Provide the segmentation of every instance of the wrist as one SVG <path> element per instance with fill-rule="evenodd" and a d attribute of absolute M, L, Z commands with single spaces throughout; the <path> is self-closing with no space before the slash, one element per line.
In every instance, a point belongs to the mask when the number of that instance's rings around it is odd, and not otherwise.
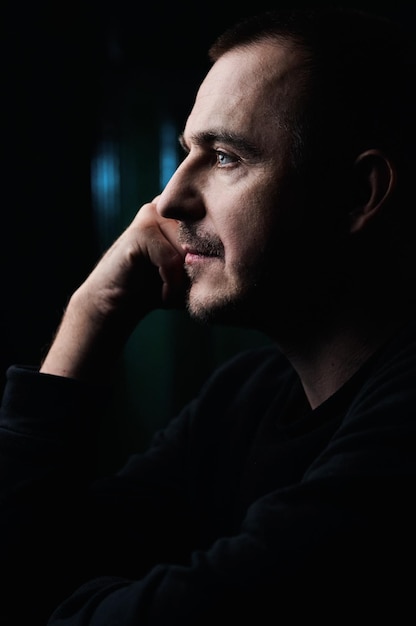
<path fill-rule="evenodd" d="M 75 292 L 69 302 L 57 332 L 46 355 L 41 363 L 40 372 L 65 377 L 88 381 L 102 380 L 109 377 L 122 350 L 128 335 L 124 326 L 94 307 L 81 292 Z"/>

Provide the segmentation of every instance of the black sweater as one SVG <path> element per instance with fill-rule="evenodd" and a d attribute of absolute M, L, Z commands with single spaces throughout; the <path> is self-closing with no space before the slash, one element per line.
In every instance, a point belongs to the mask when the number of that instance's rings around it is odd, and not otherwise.
<path fill-rule="evenodd" d="M 389 616 L 400 626 L 414 619 L 414 597 L 416 461 L 416 323 L 411 323 L 372 357 L 337 393 L 314 411 L 309 409 L 296 373 L 274 346 L 259 347 L 232 359 L 211 377 L 198 396 L 155 437 L 147 453 L 134 455 L 114 477 L 94 477 L 94 454 L 98 425 L 109 391 L 71 380 L 38 373 L 35 368 L 10 367 L 0 417 L 0 626 L 195 626 L 219 624 L 298 624 L 302 618 L 337 625 L 349 620 L 370 625 Z"/>

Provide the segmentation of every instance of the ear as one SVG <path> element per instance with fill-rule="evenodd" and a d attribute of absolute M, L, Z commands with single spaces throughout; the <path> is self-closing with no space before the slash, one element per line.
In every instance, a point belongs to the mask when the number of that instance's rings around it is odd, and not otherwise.
<path fill-rule="evenodd" d="M 374 218 L 378 216 L 393 192 L 396 184 L 396 171 L 391 161 L 386 157 L 382 151 L 375 149 L 371 149 L 360 154 L 356 160 L 354 165 L 355 185 L 356 183 L 354 197 L 355 207 L 350 213 L 350 233 L 355 233 L 363 230 Z"/>

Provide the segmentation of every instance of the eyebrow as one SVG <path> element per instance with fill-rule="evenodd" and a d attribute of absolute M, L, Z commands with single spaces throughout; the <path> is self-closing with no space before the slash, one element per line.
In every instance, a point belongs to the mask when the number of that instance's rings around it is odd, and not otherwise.
<path fill-rule="evenodd" d="M 260 152 L 257 146 L 240 135 L 228 131 L 220 130 L 211 130 L 193 134 L 190 138 L 190 142 L 198 146 L 211 146 L 215 143 L 225 143 L 235 148 L 235 149 L 253 157 L 258 156 Z M 185 151 L 189 151 L 188 146 L 183 133 L 179 134 L 179 143 Z"/>

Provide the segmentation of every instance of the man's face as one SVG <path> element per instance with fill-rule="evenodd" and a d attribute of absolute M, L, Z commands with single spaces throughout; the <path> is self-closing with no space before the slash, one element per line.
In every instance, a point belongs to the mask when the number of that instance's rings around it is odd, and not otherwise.
<path fill-rule="evenodd" d="M 283 307 L 279 297 L 287 299 L 286 288 L 294 282 L 287 279 L 292 261 L 288 254 L 298 255 L 298 251 L 289 247 L 289 242 L 299 227 L 299 212 L 291 152 L 291 133 L 285 126 L 283 112 L 299 105 L 300 83 L 298 70 L 302 62 L 302 54 L 291 47 L 264 42 L 228 52 L 215 63 L 201 85 L 183 134 L 183 144 L 187 155 L 161 195 L 157 208 L 162 215 L 180 221 L 179 238 L 186 252 L 185 268 L 190 280 L 188 310 L 196 318 L 261 326 L 267 316 L 274 317 L 273 307 Z"/>

